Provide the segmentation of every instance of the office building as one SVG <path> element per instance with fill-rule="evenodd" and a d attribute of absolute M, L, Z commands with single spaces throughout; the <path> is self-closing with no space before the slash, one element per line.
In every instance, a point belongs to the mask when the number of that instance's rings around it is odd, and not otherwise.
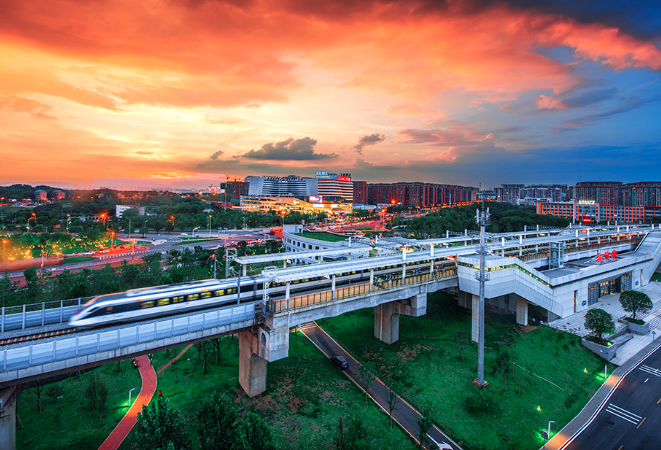
<path fill-rule="evenodd" d="M 600 204 L 590 200 L 580 200 L 575 202 L 539 202 L 536 206 L 536 210 L 537 214 L 544 214 L 571 219 L 575 223 L 579 222 L 583 223 L 616 222 L 620 223 L 657 222 L 661 221 L 661 206 L 650 206 L 634 205 L 630 206 L 611 204 Z"/>
<path fill-rule="evenodd" d="M 368 187 L 367 182 L 363 181 L 353 181 L 353 204 L 368 204 Z"/>

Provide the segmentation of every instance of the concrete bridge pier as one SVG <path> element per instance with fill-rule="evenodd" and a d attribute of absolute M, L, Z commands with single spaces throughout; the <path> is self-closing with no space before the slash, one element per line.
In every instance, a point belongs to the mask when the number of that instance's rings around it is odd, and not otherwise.
<path fill-rule="evenodd" d="M 0 390 L 0 450 L 16 450 L 16 440 L 15 436 L 16 424 L 16 386 L 11 386 Z"/>
<path fill-rule="evenodd" d="M 517 295 L 516 319 L 516 323 L 520 325 L 527 326 L 528 324 L 528 306 L 529 302 L 525 299 Z"/>
<path fill-rule="evenodd" d="M 251 330 L 247 330 L 239 332 L 239 383 L 250 398 L 258 395 L 265 391 L 266 385 L 267 360 L 259 356 L 259 335 Z"/>
<path fill-rule="evenodd" d="M 289 325 L 274 327 L 272 318 L 268 318 L 265 324 L 253 329 L 241 331 L 239 335 L 239 381 L 246 394 L 250 397 L 254 397 L 264 392 L 266 388 L 267 362 L 271 362 L 288 357 L 289 341 Z"/>
<path fill-rule="evenodd" d="M 427 302 L 427 293 L 420 294 L 408 299 L 389 302 L 381 304 L 375 307 L 374 332 L 375 337 L 385 343 L 392 344 L 399 340 L 399 315 L 418 317 L 426 314 Z"/>

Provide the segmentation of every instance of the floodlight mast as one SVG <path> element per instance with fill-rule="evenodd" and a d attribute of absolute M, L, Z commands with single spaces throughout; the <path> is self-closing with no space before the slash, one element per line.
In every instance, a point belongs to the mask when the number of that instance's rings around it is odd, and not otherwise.
<path fill-rule="evenodd" d="M 490 223 L 490 218 L 489 209 L 484 210 L 484 201 L 482 204 L 482 211 L 476 209 L 476 217 L 477 223 L 480 227 L 480 247 L 479 251 L 480 259 L 480 266 L 478 279 L 479 283 L 479 314 L 478 319 L 479 323 L 478 342 L 478 371 L 475 383 L 481 387 L 488 385 L 484 378 L 484 352 L 485 330 L 485 282 L 488 278 L 485 272 L 485 258 L 486 254 L 485 241 L 485 229 Z"/>

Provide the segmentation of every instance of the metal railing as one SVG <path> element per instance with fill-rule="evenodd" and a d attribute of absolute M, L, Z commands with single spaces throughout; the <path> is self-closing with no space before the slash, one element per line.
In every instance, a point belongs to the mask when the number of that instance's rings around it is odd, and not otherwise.
<path fill-rule="evenodd" d="M 458 272 L 455 266 L 447 269 L 435 270 L 433 273 L 413 274 L 403 279 L 399 276 L 380 279 L 376 278 L 370 291 L 370 283 L 361 283 L 336 289 L 334 297 L 332 289 L 324 291 L 292 297 L 290 297 L 288 304 L 286 298 L 271 300 L 267 303 L 267 309 L 273 313 L 278 313 L 333 301 L 347 298 L 356 297 L 374 292 L 379 292 L 396 290 L 406 286 L 424 283 L 434 280 L 456 277 Z"/>
<path fill-rule="evenodd" d="M 80 298 L 14 306 L 2 307 L 0 314 L 0 333 L 13 330 L 22 330 L 31 327 L 45 326 L 49 324 L 66 323 L 83 304 L 95 297 L 84 297 Z"/>
<path fill-rule="evenodd" d="M 228 308 L 221 308 L 213 311 L 167 320 L 102 332 L 85 335 L 17 348 L 7 349 L 1 352 L 0 372 L 22 369 L 35 365 L 46 364 L 101 352 L 113 350 L 204 330 L 220 326 L 255 320 L 255 312 L 254 303 Z"/>

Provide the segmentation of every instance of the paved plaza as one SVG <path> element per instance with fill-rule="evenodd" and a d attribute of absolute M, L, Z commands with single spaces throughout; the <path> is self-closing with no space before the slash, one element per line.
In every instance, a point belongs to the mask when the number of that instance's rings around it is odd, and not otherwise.
<path fill-rule="evenodd" d="M 632 334 L 626 335 L 627 342 L 617 349 L 617 356 L 611 362 L 620 366 L 650 343 L 653 336 L 658 338 L 661 333 L 659 329 L 661 322 L 661 282 L 650 282 L 649 284 L 636 290 L 647 294 L 654 304 L 653 309 L 643 320 L 649 322 L 650 328 L 653 333 L 643 336 Z M 617 331 L 626 325 L 616 320 L 630 314 L 623 310 L 619 300 L 619 294 L 612 294 L 601 298 L 598 303 L 590 305 L 588 309 L 564 318 L 553 321 L 549 325 L 554 328 L 583 337 L 591 332 L 584 327 L 585 314 L 591 309 L 600 308 L 611 314 L 616 323 Z"/>

